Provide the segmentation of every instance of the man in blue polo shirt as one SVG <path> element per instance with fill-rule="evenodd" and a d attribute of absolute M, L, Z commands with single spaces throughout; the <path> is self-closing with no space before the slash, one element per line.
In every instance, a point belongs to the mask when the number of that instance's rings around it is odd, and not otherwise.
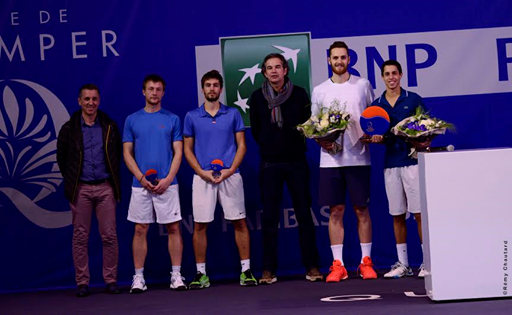
<path fill-rule="evenodd" d="M 422 238 L 419 187 L 418 163 L 416 159 L 409 156 L 411 144 L 389 132 L 384 136 L 375 134 L 372 138 L 372 142 L 385 144 L 386 148 L 384 173 L 386 192 L 389 204 L 389 209 L 394 221 L 394 232 L 397 245 L 398 262 L 393 265 L 391 271 L 385 274 L 384 278 L 397 278 L 414 275 L 410 266 L 409 268 L 406 239 L 407 234 L 406 223 L 406 212 L 412 213 L 417 222 L 420 241 Z M 384 108 L 390 116 L 390 129 L 402 120 L 415 114 L 417 107 L 424 107 L 423 100 L 418 94 L 402 89 L 400 83 L 402 76 L 401 64 L 394 60 L 388 60 L 381 66 L 381 74 L 387 90 L 371 104 Z M 420 278 L 424 277 L 425 271 L 422 263 L 418 274 Z M 429 144 L 420 144 L 424 146 Z"/>
<path fill-rule="evenodd" d="M 245 130 L 242 118 L 238 110 L 226 106 L 220 103 L 219 99 L 223 86 L 223 79 L 218 71 L 212 70 L 204 75 L 201 81 L 202 89 L 206 99 L 203 105 L 187 113 L 184 123 L 184 151 L 186 159 L 196 173 L 193 179 L 192 196 L 194 224 L 193 240 L 197 271 L 196 277 L 189 285 L 189 289 L 202 289 L 210 286 L 209 278 L 206 274 L 206 258 L 207 240 L 206 231 L 209 223 L 213 221 L 218 199 L 224 211 L 224 218 L 231 221 L 235 230 L 235 239 L 240 255 L 242 270 L 240 277 L 240 285 L 254 287 L 257 283 L 250 269 L 250 242 L 249 233 L 245 219 L 246 215 L 244 199 L 243 181 L 238 169 L 246 153 Z M 219 171 L 214 171 L 211 165 L 213 160 L 221 160 L 224 168 Z"/>
<path fill-rule="evenodd" d="M 180 120 L 176 115 L 161 107 L 161 102 L 165 92 L 165 81 L 159 75 L 148 75 L 143 82 L 143 93 L 146 102 L 145 107 L 127 117 L 124 128 L 123 141 L 123 151 L 125 163 L 133 175 L 132 192 L 128 213 L 128 220 L 135 223 L 135 231 L 132 244 L 135 272 L 130 293 L 144 293 L 147 289 L 143 274 L 145 260 L 147 253 L 147 235 L 150 223 L 156 222 L 165 225 L 168 233 L 168 248 L 171 259 L 172 267 L 170 288 L 176 290 L 185 290 L 186 286 L 180 273 L 183 245 L 180 228 L 181 214 L 178 185 L 176 177 L 182 158 L 183 146 Z M 151 181 L 146 178 L 147 170 L 156 170 L 158 180 Z"/>

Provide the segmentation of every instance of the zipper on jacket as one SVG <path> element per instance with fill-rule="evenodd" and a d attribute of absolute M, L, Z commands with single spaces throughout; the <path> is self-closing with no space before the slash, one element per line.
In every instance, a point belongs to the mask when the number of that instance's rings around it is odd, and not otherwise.
<path fill-rule="evenodd" d="M 115 185 L 115 188 L 117 192 L 118 197 L 118 201 L 120 201 L 120 197 L 119 199 L 120 194 L 117 181 L 116 182 L 115 173 L 114 175 L 108 152 L 109 134 L 110 136 L 111 125 L 108 125 L 107 136 L 106 134 L 105 145 L 105 156 L 106 156 L 109 168 L 112 175 L 113 181 Z"/>
<path fill-rule="evenodd" d="M 82 155 L 82 151 L 81 151 L 79 146 L 77 145 L 79 153 L 80 153 L 80 157 L 79 162 L 80 160 L 78 171 L 77 177 L 73 193 L 72 201 L 74 204 L 77 188 L 79 182 L 81 171 L 82 161 L 83 159 Z"/>

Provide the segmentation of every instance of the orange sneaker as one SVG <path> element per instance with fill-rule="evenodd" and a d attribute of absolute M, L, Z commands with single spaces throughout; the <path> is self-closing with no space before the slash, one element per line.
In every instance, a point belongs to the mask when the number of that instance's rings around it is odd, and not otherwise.
<path fill-rule="evenodd" d="M 368 255 L 363 258 L 363 263 L 360 264 L 358 268 L 358 272 L 363 279 L 376 279 L 377 275 L 373 268 L 373 264 L 371 259 Z"/>
<path fill-rule="evenodd" d="M 326 279 L 326 282 L 339 282 L 348 278 L 348 274 L 346 268 L 341 264 L 340 260 L 334 260 L 332 265 L 330 268 L 330 272 Z"/>

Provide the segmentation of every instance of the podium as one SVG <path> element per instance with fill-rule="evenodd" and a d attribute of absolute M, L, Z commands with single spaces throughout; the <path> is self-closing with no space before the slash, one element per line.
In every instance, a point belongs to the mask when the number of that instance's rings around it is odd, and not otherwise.
<path fill-rule="evenodd" d="M 422 226 L 424 249 L 424 260 L 427 273 L 425 283 L 427 295 L 434 301 L 508 297 L 512 296 L 512 147 L 502 149 L 468 150 L 449 152 L 419 153 L 420 194 L 422 217 Z"/>

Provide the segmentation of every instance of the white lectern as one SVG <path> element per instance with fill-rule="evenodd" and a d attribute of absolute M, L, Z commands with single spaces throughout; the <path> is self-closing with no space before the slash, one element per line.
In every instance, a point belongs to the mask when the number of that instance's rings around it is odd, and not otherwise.
<path fill-rule="evenodd" d="M 427 295 L 434 301 L 485 298 L 512 297 L 512 148 L 500 149 L 474 150 L 419 154 L 420 188 L 424 253 L 424 259 L 427 272 L 425 283 Z"/>

